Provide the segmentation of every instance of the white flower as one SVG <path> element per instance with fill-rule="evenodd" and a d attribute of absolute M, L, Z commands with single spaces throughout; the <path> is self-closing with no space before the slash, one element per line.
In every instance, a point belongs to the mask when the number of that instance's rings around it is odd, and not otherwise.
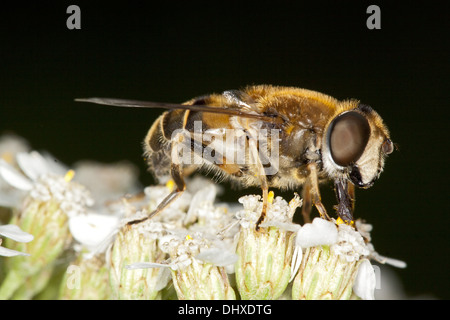
<path fill-rule="evenodd" d="M 235 294 L 229 283 L 224 267 L 231 264 L 235 263 L 237 258 L 235 254 L 227 250 L 227 246 L 221 246 L 216 242 L 212 242 L 205 238 L 203 234 L 199 233 L 183 236 L 184 232 L 180 231 L 159 238 L 159 248 L 164 252 L 168 254 L 170 258 L 169 262 L 163 263 L 145 262 L 135 263 L 125 267 L 130 270 L 152 268 L 158 268 L 164 271 L 160 275 L 159 283 L 165 286 L 169 280 L 171 275 L 173 283 L 179 299 L 235 299 Z M 172 273 L 166 273 L 169 269 Z"/>
<path fill-rule="evenodd" d="M 126 267 L 130 269 L 145 268 L 157 268 L 164 267 L 169 268 L 175 271 L 186 268 L 195 260 L 202 263 L 210 263 L 216 266 L 226 266 L 236 263 L 237 257 L 224 243 L 219 240 L 215 241 L 208 240 L 205 235 L 198 232 L 192 235 L 185 234 L 181 231 L 175 232 L 162 237 L 159 240 L 159 248 L 170 256 L 170 262 L 162 264 L 160 263 L 135 263 Z"/>
<path fill-rule="evenodd" d="M 234 240 L 235 234 L 239 231 L 238 227 L 238 223 L 235 219 L 234 212 L 230 211 L 227 206 L 214 204 L 217 189 L 211 184 L 197 191 L 193 196 L 191 204 L 184 220 L 184 224 L 187 228 L 189 234 L 200 234 L 211 242 L 215 248 L 207 254 L 212 260 L 210 262 L 217 266 L 222 265 L 215 262 L 223 259 L 227 261 L 227 258 L 219 257 L 221 253 L 226 254 L 226 250 L 231 250 L 235 247 Z M 212 258 L 213 251 L 219 254 L 216 258 Z"/>
<path fill-rule="evenodd" d="M 298 229 L 295 241 L 294 251 L 291 266 L 291 273 L 290 282 L 293 280 L 300 266 L 303 256 L 302 248 L 306 248 L 337 243 L 338 233 L 335 223 L 321 218 L 315 218 L 312 223 L 308 223 Z"/>
<path fill-rule="evenodd" d="M 312 223 L 305 224 L 297 231 L 294 254 L 291 266 L 292 273 L 290 282 L 300 269 L 299 274 L 293 284 L 293 298 L 298 299 L 347 299 L 351 293 L 352 287 L 356 288 L 355 294 L 364 299 L 373 299 L 375 286 L 375 279 L 373 269 L 366 258 L 370 252 L 361 234 L 351 226 L 343 223 L 338 224 L 335 220 L 329 221 L 320 218 L 315 218 Z M 319 277 L 322 281 L 313 282 L 314 277 Z M 306 249 L 305 254 L 301 249 Z"/>
<path fill-rule="evenodd" d="M 277 196 L 268 205 L 265 219 L 260 225 L 260 227 L 277 227 L 286 231 L 296 232 L 300 226 L 291 222 L 296 209 L 302 205 L 302 201 L 296 193 L 295 196 L 289 203 L 281 197 Z M 259 218 L 262 210 L 263 203 L 260 195 L 248 195 L 240 198 L 239 201 L 245 208 L 236 212 L 236 218 L 240 221 L 241 227 L 246 228 L 253 227 Z"/>
<path fill-rule="evenodd" d="M 291 262 L 294 250 L 294 242 L 295 232 L 300 226 L 291 222 L 296 209 L 303 203 L 297 195 L 289 202 L 280 197 L 273 198 L 273 191 L 269 195 L 265 219 L 260 225 L 260 230 L 256 230 L 256 224 L 261 214 L 263 203 L 260 196 L 246 196 L 239 199 L 245 208 L 237 212 L 236 216 L 241 225 L 239 233 L 236 238 L 238 259 L 235 265 L 235 275 L 237 287 L 242 299 L 276 299 L 280 297 L 288 285 L 291 274 Z"/>
<path fill-rule="evenodd" d="M 94 250 L 110 233 L 117 224 L 119 219 L 115 217 L 97 214 L 91 212 L 87 215 L 86 208 L 93 205 L 93 200 L 89 192 L 84 186 L 72 181 L 74 175 L 74 171 L 68 170 L 62 165 L 57 163 L 48 156 L 46 157 L 35 151 L 29 153 L 19 152 L 16 156 L 18 166 L 22 172 L 20 172 L 15 168 L 4 161 L 0 159 L 0 176 L 12 186 L 22 192 L 21 203 L 27 194 L 32 200 L 44 203 L 51 201 L 58 203 L 59 209 L 67 215 L 69 219 L 69 228 L 74 238 L 88 250 Z M 16 203 L 16 208 L 20 205 Z"/>
<path fill-rule="evenodd" d="M 370 253 L 369 249 L 360 233 L 351 226 L 343 223 L 338 225 L 338 233 L 336 243 L 332 244 L 330 247 L 336 254 L 342 256 L 349 262 L 357 261 L 363 257 L 367 257 Z"/>
<path fill-rule="evenodd" d="M 84 212 L 84 206 L 92 206 L 93 200 L 86 188 L 78 184 L 71 182 L 74 172 L 71 170 L 67 171 L 65 176 L 61 174 L 63 169 L 63 165 L 57 165 L 48 159 L 44 158 L 40 153 L 33 151 L 29 153 L 17 153 L 17 162 L 23 174 L 3 160 L 0 159 L 0 176 L 12 186 L 24 192 L 24 197 L 28 192 L 32 199 L 45 202 L 52 198 L 59 202 L 62 209 L 69 217 Z"/>
<path fill-rule="evenodd" d="M 306 252 L 311 257 L 310 247 L 314 250 L 329 250 L 332 255 L 343 259 L 342 267 L 346 264 L 357 267 L 357 272 L 352 287 L 354 293 L 359 297 L 366 300 L 370 300 L 374 299 L 374 291 L 376 287 L 376 278 L 374 269 L 369 260 L 370 258 L 382 263 L 387 263 L 399 267 L 406 267 L 405 263 L 398 260 L 384 257 L 378 254 L 371 243 L 370 233 L 372 230 L 372 225 L 363 223 L 360 219 L 355 222 L 355 227 L 334 221 L 326 221 L 320 218 L 315 218 L 313 223 L 304 225 L 298 231 L 296 239 L 296 247 L 291 267 L 294 275 L 300 267 L 300 264 L 304 270 L 304 261 L 301 263 L 302 259 L 307 259 L 303 256 L 302 248 L 308 248 Z M 294 284 L 297 291 L 299 287 L 300 281 Z"/>
<path fill-rule="evenodd" d="M 48 159 L 44 158 L 40 153 L 33 151 L 29 153 L 17 153 L 17 162 L 23 174 L 3 160 L 0 160 L 0 174 L 4 180 L 17 189 L 25 192 L 29 192 L 32 198 L 48 202 L 50 195 L 54 196 L 58 201 L 63 199 L 77 201 L 83 200 L 88 205 L 92 205 L 93 202 L 87 194 L 84 188 L 75 187 L 67 189 L 68 182 L 72 179 L 73 171 L 64 171 L 68 173 L 65 177 L 62 174 L 63 166 L 54 163 Z"/>
<path fill-rule="evenodd" d="M 182 197 L 165 209 L 161 214 L 136 225 L 140 232 L 149 238 L 157 239 L 161 250 L 169 255 L 170 259 L 166 263 L 140 262 L 127 266 L 128 269 L 153 268 L 168 268 L 175 271 L 186 268 L 194 262 L 201 263 L 209 263 L 219 267 L 232 265 L 236 260 L 236 256 L 233 251 L 233 241 L 235 232 L 231 233 L 227 229 L 223 234 L 219 232 L 227 228 L 233 219 L 233 214 L 229 212 L 223 207 L 215 207 L 214 202 L 217 190 L 212 183 L 203 182 L 202 186 L 194 189 L 195 194 L 193 196 L 186 190 Z M 170 192 L 169 183 L 168 186 L 146 187 L 145 192 L 151 203 L 150 208 L 153 208 L 153 203 L 157 198 L 162 198 Z M 148 211 L 143 209 L 124 219 L 123 223 L 148 216 Z"/>
<path fill-rule="evenodd" d="M 328 221 L 321 218 L 315 218 L 312 223 L 307 223 L 298 230 L 296 238 L 296 246 L 302 248 L 316 247 L 325 245 L 330 246 L 331 249 L 335 254 L 343 256 L 348 262 L 357 261 L 362 257 L 366 257 L 369 256 L 370 252 L 369 248 L 360 232 L 356 231 L 352 226 L 342 223 L 337 225 L 335 221 Z"/>
<path fill-rule="evenodd" d="M 25 242 L 23 243 L 29 242 L 33 240 L 34 236 L 23 231 L 16 225 L 9 224 L 0 226 L 0 236 L 4 236 L 18 242 Z M 0 256 L 4 256 L 8 257 L 20 255 L 28 255 L 30 254 L 20 252 L 2 247 L 0 245 Z M 2 242 L 0 238 L 0 244 Z"/>

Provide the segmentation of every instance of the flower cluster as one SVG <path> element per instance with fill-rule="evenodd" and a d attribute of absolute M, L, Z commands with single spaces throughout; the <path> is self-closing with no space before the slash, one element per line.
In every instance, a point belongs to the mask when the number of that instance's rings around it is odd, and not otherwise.
<path fill-rule="evenodd" d="M 292 222 L 295 213 L 303 201 L 296 195 L 289 202 L 271 192 L 266 217 L 258 230 L 254 227 L 262 209 L 261 196 L 250 195 L 239 198 L 239 204 L 217 203 L 218 187 L 207 179 L 195 178 L 188 182 L 188 190 L 161 213 L 149 219 L 145 219 L 172 190 L 173 183 L 142 188 L 137 181 L 137 171 L 130 163 L 104 164 L 82 161 L 70 169 L 56 162 L 50 155 L 30 150 L 19 138 L 14 142 L 20 147 L 5 149 L 0 140 L 0 217 L 5 225 L 0 226 L 0 236 L 7 238 L 0 248 L 2 258 L 0 284 L 0 299 L 222 299 L 373 299 L 376 283 L 375 272 L 370 260 L 405 267 L 402 262 L 379 255 L 374 249 L 370 238 L 371 225 L 358 221 L 353 225 L 348 225 L 339 220 L 314 219 L 311 223 L 302 225 Z"/>

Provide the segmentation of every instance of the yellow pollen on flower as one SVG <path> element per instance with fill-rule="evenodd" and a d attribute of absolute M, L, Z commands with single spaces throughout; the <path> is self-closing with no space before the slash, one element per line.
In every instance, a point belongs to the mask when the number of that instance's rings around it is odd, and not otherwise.
<path fill-rule="evenodd" d="M 5 153 L 1 154 L 1 159 L 5 160 L 7 163 L 12 164 L 14 159 L 14 157 L 12 153 L 10 152 L 3 152 Z"/>
<path fill-rule="evenodd" d="M 274 196 L 274 192 L 272 191 L 271 190 L 268 194 L 268 203 L 272 204 L 273 202 Z"/>
<path fill-rule="evenodd" d="M 68 170 L 64 177 L 64 179 L 66 182 L 70 182 L 73 178 L 75 174 L 75 171 L 71 169 L 69 170 Z"/>
<path fill-rule="evenodd" d="M 175 185 L 174 181 L 171 179 L 166 183 L 166 188 L 167 188 L 171 191 L 172 191 Z"/>
<path fill-rule="evenodd" d="M 352 226 L 354 225 L 354 221 L 352 220 L 348 223 L 343 221 L 339 216 L 336 221 L 336 225 L 339 225 L 344 223 L 345 224 Z"/>
<path fill-rule="evenodd" d="M 192 240 L 193 239 L 190 235 L 186 235 L 185 239 L 188 240 Z"/>

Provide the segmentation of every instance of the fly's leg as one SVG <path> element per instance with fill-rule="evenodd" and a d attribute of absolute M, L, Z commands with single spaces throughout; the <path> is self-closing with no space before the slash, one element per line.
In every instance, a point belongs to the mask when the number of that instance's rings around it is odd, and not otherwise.
<path fill-rule="evenodd" d="M 128 222 L 128 225 L 132 225 L 135 224 L 140 223 L 149 219 L 158 214 L 162 211 L 172 203 L 178 198 L 180 197 L 185 190 L 186 186 L 182 175 L 182 171 L 179 164 L 173 164 L 172 162 L 171 169 L 171 177 L 175 183 L 175 187 L 173 191 L 167 196 L 166 196 L 153 212 L 151 212 L 148 216 L 141 219 L 135 220 Z"/>
<path fill-rule="evenodd" d="M 349 182 L 347 182 L 348 186 L 347 191 L 348 189 L 348 194 L 350 198 L 351 204 L 351 211 L 354 212 L 355 206 L 355 187 L 353 183 Z"/>
<path fill-rule="evenodd" d="M 260 224 L 265 220 L 269 199 L 268 201 L 269 188 L 264 166 L 261 160 L 258 147 L 257 139 L 253 138 L 257 135 L 254 132 L 253 136 L 250 130 L 247 133 L 249 137 L 248 144 L 249 142 L 249 148 L 251 160 L 251 163 L 255 163 L 256 165 L 257 174 L 259 178 L 262 191 L 263 200 L 263 204 L 262 209 L 260 216 L 257 221 L 255 226 L 255 230 L 259 232 Z"/>
<path fill-rule="evenodd" d="M 310 223 L 311 221 L 311 210 L 312 206 L 311 191 L 311 185 L 309 181 L 304 184 L 302 191 L 302 197 L 303 201 L 302 210 L 303 222 L 306 223 Z"/>
<path fill-rule="evenodd" d="M 261 185 L 263 196 L 263 205 L 261 214 L 259 218 L 256 223 L 255 230 L 258 231 L 260 227 L 259 228 L 260 224 L 264 221 L 266 215 L 268 203 L 268 186 L 266 177 L 265 174 L 261 180 L 262 184 Z"/>
<path fill-rule="evenodd" d="M 153 217 L 162 211 L 182 195 L 186 188 L 183 176 L 183 171 L 182 164 L 178 152 L 178 147 L 179 143 L 182 143 L 183 139 L 182 135 L 178 135 L 172 145 L 172 154 L 171 173 L 171 177 L 175 184 L 175 188 L 171 191 L 169 195 L 165 197 L 153 212 L 152 212 L 146 217 L 128 222 L 128 225 L 138 224 L 147 220 Z"/>
<path fill-rule="evenodd" d="M 302 214 L 305 223 L 311 222 L 311 218 L 310 215 L 313 204 L 317 209 L 321 217 L 327 220 L 331 220 L 323 204 L 322 205 L 318 181 L 318 169 L 316 163 L 311 163 L 307 165 L 308 175 L 307 181 L 304 185 L 302 194 L 303 198 Z"/>
<path fill-rule="evenodd" d="M 354 185 L 348 183 L 347 179 L 335 179 L 335 187 L 336 197 L 339 204 L 334 207 L 338 215 L 345 223 L 350 224 L 353 220 L 354 198 L 355 200 L 354 191 Z"/>

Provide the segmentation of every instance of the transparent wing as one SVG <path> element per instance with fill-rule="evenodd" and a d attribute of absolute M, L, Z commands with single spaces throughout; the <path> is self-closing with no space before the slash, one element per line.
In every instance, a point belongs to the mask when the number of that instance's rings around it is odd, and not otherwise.
<path fill-rule="evenodd" d="M 277 115 L 251 113 L 237 109 L 235 109 L 224 107 L 219 107 L 204 105 L 190 105 L 167 103 L 143 101 L 111 98 L 101 98 L 93 97 L 91 98 L 84 98 L 74 99 L 78 102 L 85 102 L 119 107 L 140 108 L 146 108 L 177 109 L 197 111 L 206 113 L 225 114 L 232 116 L 239 116 L 241 117 L 258 119 L 267 122 L 278 123 L 282 119 Z"/>

